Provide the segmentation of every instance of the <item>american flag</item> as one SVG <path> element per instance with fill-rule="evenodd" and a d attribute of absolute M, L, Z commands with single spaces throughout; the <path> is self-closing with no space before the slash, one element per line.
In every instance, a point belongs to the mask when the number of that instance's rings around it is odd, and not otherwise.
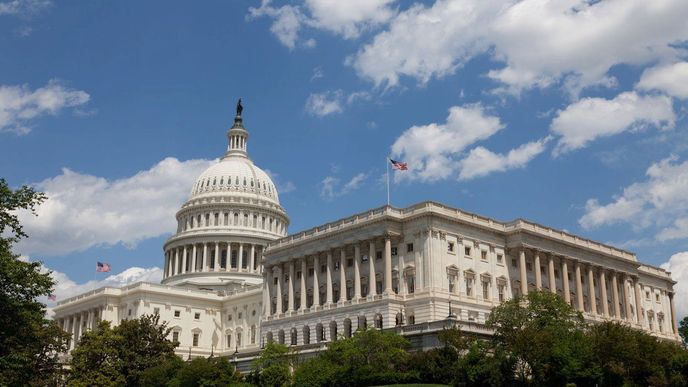
<path fill-rule="evenodd" d="M 397 161 L 390 159 L 393 169 L 400 170 L 408 170 L 408 168 L 407 163 Z"/>
<path fill-rule="evenodd" d="M 97 262 L 96 272 L 109 272 L 111 271 L 111 267 L 110 264 L 101 262 Z"/>
<path fill-rule="evenodd" d="M 56 295 L 54 294 L 49 294 L 48 296 L 48 300 L 52 301 L 56 301 Z"/>

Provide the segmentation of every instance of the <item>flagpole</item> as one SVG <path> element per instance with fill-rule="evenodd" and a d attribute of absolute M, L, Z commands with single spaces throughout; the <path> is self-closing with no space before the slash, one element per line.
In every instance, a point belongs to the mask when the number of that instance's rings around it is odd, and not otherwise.
<path fill-rule="evenodd" d="M 389 173 L 389 157 L 387 157 L 385 161 L 386 166 L 386 170 L 387 190 L 387 206 L 391 205 L 390 204 L 390 192 Z"/>

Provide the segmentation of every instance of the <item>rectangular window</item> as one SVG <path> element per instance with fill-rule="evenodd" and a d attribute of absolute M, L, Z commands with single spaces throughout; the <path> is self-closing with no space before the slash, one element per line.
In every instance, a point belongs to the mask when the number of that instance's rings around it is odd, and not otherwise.
<path fill-rule="evenodd" d="M 308 271 L 308 276 L 311 277 L 314 275 L 314 268 L 309 268 Z"/>
<path fill-rule="evenodd" d="M 472 297 L 473 279 L 471 278 L 466 278 L 466 295 L 470 297 Z"/>
<path fill-rule="evenodd" d="M 659 304 L 660 300 L 660 295 L 658 294 L 654 295 L 656 296 L 656 302 L 658 302 Z"/>
<path fill-rule="evenodd" d="M 361 258 L 362 263 L 363 262 L 367 262 L 369 257 L 367 255 L 363 255 Z"/>
<path fill-rule="evenodd" d="M 489 299 L 489 282 L 487 281 L 482 281 L 482 293 L 484 301 Z"/>
<path fill-rule="evenodd" d="M 559 279 L 557 278 L 559 278 L 559 273 L 558 269 L 555 269 L 555 278 Z"/>
<path fill-rule="evenodd" d="M 172 337 L 172 341 L 174 342 L 178 342 L 179 337 L 179 333 L 178 331 L 174 331 Z"/>
<path fill-rule="evenodd" d="M 128 311 L 128 316 L 131 316 L 132 315 L 132 311 L 130 308 Z"/>
<path fill-rule="evenodd" d="M 215 213 L 214 220 L 214 225 L 217 226 L 219 225 L 219 213 Z"/>
<path fill-rule="evenodd" d="M 200 314 L 201 313 L 197 312 L 195 313 L 194 314 L 194 319 L 196 320 L 200 320 Z"/>
<path fill-rule="evenodd" d="M 407 252 L 411 252 L 415 251 L 413 249 L 413 243 L 409 243 L 406 245 L 407 251 Z"/>
<path fill-rule="evenodd" d="M 376 254 L 376 260 L 378 260 L 382 259 L 382 251 L 377 251 Z"/>
<path fill-rule="evenodd" d="M 487 260 L 487 251 L 483 250 L 481 250 L 481 259 L 483 260 Z"/>
<path fill-rule="evenodd" d="M 297 271 L 296 274 L 296 279 L 301 279 L 302 272 L 301 271 Z"/>
<path fill-rule="evenodd" d="M 180 312 L 179 310 L 175 310 L 174 313 L 174 317 L 179 318 L 180 316 Z"/>
<path fill-rule="evenodd" d="M 408 276 L 407 279 L 407 284 L 408 292 L 409 294 L 413 294 L 415 291 L 415 278 L 412 276 Z"/>
<path fill-rule="evenodd" d="M 650 292 L 648 291 L 646 291 L 646 299 L 649 300 L 650 300 Z"/>
<path fill-rule="evenodd" d="M 238 332 L 237 335 L 236 345 L 240 347 L 241 346 L 241 342 L 242 336 L 241 332 Z"/>
<path fill-rule="evenodd" d="M 448 242 L 447 247 L 447 251 L 453 253 L 455 250 L 455 246 L 454 242 Z"/>
<path fill-rule="evenodd" d="M 532 265 L 532 263 L 528 262 L 526 264 L 527 271 L 531 271 L 533 270 Z"/>
<path fill-rule="evenodd" d="M 497 263 L 502 264 L 503 262 L 503 255 L 501 254 L 497 254 Z"/>
<path fill-rule="evenodd" d="M 274 277 L 273 281 L 273 285 L 277 285 L 278 283 L 278 277 Z"/>
<path fill-rule="evenodd" d="M 502 302 L 504 301 L 504 294 L 505 286 L 503 285 L 499 285 L 498 287 L 499 297 L 499 301 Z"/>
<path fill-rule="evenodd" d="M 160 310 L 157 306 L 155 309 L 154 307 L 154 314 L 159 314 Z"/>
<path fill-rule="evenodd" d="M 511 261 L 512 263 L 512 267 L 516 268 L 517 267 L 518 267 L 517 261 L 514 257 Z"/>
<path fill-rule="evenodd" d="M 353 259 L 347 259 L 347 267 L 352 267 L 353 265 Z"/>
<path fill-rule="evenodd" d="M 391 250 L 391 254 L 392 256 L 396 256 L 399 254 L 397 254 L 398 252 L 396 247 L 392 247 Z"/>
<path fill-rule="evenodd" d="M 230 348 L 231 348 L 232 344 L 232 336 L 233 335 L 229 334 L 225 337 L 227 337 L 227 347 Z"/>
<path fill-rule="evenodd" d="M 198 333 L 194 333 L 193 336 L 193 346 L 196 347 L 198 346 L 199 339 L 199 335 Z"/>
<path fill-rule="evenodd" d="M 320 272 L 322 273 L 326 273 L 327 269 L 327 266 L 325 265 L 321 265 L 321 269 Z"/>
<path fill-rule="evenodd" d="M 453 275 L 449 275 L 448 278 L 449 287 L 449 291 L 450 293 L 454 293 L 455 284 L 456 278 L 457 277 Z"/>
<path fill-rule="evenodd" d="M 471 254 L 471 248 L 469 246 L 465 246 L 464 249 L 464 253 L 466 256 L 470 256 Z"/>
<path fill-rule="evenodd" d="M 340 267 L 340 263 L 341 262 L 338 261 L 334 262 L 334 270 L 337 271 L 338 271 Z"/>

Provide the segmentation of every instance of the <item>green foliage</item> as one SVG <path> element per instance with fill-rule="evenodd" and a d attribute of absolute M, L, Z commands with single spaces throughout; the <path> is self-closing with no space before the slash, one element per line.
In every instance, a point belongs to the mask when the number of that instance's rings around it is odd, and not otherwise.
<path fill-rule="evenodd" d="M 126 320 L 112 329 L 108 321 L 102 321 L 95 330 L 85 333 L 72 353 L 70 385 L 81 386 L 92 384 L 107 386 L 114 385 L 138 386 L 142 375 L 145 370 L 159 365 L 175 357 L 174 350 L 177 344 L 172 342 L 167 339 L 170 330 L 165 323 L 160 323 L 158 315 L 145 315 L 138 319 Z"/>
<path fill-rule="evenodd" d="M 195 387 L 202 386 L 207 387 L 226 386 L 230 384 L 241 380 L 241 374 L 235 373 L 234 366 L 230 364 L 227 358 L 221 357 L 216 358 L 197 358 L 179 368 L 175 378 L 171 381 L 169 385 L 183 387 Z"/>
<path fill-rule="evenodd" d="M 18 220 L 17 211 L 25 210 L 32 211 L 46 198 L 43 194 L 25 186 L 13 191 L 4 179 L 0 179 L 0 382 L 7 385 L 51 385 L 58 384 L 63 372 L 56 354 L 66 351 L 67 336 L 53 321 L 45 319 L 45 305 L 37 301 L 38 297 L 49 295 L 54 283 L 49 273 L 41 273 L 41 264 L 37 262 L 25 262 L 12 252 L 13 244 L 27 236 Z"/>
<path fill-rule="evenodd" d="M 688 316 L 685 316 L 679 323 L 678 332 L 683 341 L 684 345 L 684 346 L 688 346 Z"/>
<path fill-rule="evenodd" d="M 284 345 L 273 342 L 267 344 L 261 353 L 260 357 L 254 360 L 254 370 L 248 378 L 248 381 L 259 386 L 288 386 L 291 382 L 292 357 L 289 348 Z"/>
<path fill-rule="evenodd" d="M 160 363 L 143 371 L 139 380 L 141 385 L 141 386 L 154 387 L 167 387 L 170 383 L 176 376 L 179 371 L 185 364 L 181 358 L 177 356 L 173 356 L 167 360 Z"/>

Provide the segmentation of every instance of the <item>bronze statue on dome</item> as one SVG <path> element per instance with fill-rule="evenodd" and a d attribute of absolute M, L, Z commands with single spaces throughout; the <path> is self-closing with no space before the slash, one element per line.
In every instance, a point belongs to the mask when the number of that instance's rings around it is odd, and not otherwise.
<path fill-rule="evenodd" d="M 240 97 L 239 99 L 236 106 L 236 116 L 239 117 L 241 116 L 243 109 L 242 103 L 242 99 Z"/>

